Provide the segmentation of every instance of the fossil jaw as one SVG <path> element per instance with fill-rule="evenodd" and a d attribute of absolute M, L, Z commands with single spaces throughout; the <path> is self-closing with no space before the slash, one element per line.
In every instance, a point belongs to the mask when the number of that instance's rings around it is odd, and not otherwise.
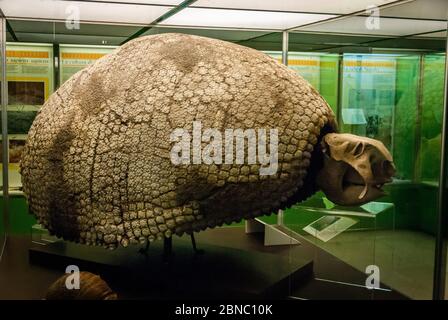
<path fill-rule="evenodd" d="M 392 181 L 392 177 L 395 172 L 395 167 L 391 156 L 389 152 L 381 142 L 373 139 L 347 134 L 340 134 L 332 133 L 324 136 L 321 143 L 324 156 L 324 165 L 318 174 L 317 181 L 318 185 L 330 200 L 341 205 L 359 205 L 376 199 L 384 195 L 382 188 L 384 184 Z"/>

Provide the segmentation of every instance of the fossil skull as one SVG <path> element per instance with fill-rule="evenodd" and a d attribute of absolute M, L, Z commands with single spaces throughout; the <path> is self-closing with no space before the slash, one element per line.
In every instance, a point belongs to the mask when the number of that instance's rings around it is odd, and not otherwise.
<path fill-rule="evenodd" d="M 331 133 L 324 136 L 322 140 L 321 145 L 324 157 L 324 164 L 317 177 L 317 184 L 331 201 L 340 205 L 359 205 L 376 199 L 384 194 L 382 187 L 384 184 L 392 181 L 392 177 L 395 173 L 395 167 L 393 163 L 392 157 L 381 141 L 349 134 L 343 134 Z"/>

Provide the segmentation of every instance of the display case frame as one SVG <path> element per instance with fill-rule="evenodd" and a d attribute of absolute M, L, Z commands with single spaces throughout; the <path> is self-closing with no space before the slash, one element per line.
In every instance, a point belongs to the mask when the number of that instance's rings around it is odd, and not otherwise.
<path fill-rule="evenodd" d="M 445 296 L 446 248 L 446 243 L 447 233 L 446 226 L 448 223 L 448 190 L 446 189 L 447 159 L 448 146 L 447 131 L 447 86 L 447 72 L 445 72 L 445 82 L 444 86 L 445 92 L 443 116 L 443 127 L 441 131 L 442 143 L 440 171 L 441 170 L 440 180 L 437 188 L 439 196 L 437 206 L 437 229 L 436 246 L 434 259 L 435 263 L 434 269 L 433 292 L 433 299 L 443 299 Z M 8 231 L 8 222 L 12 212 L 10 212 L 10 202 L 8 168 L 9 159 L 8 154 L 9 149 L 7 143 L 2 144 L 3 154 L 3 207 L 2 218 L 5 228 L 5 232 L 0 235 L 1 239 L 0 244 L 2 248 L 6 242 Z M 284 30 L 280 32 L 277 30 L 265 30 L 263 31 L 281 34 L 282 39 L 281 44 L 281 56 L 283 64 L 287 64 L 288 56 L 291 50 L 290 45 L 291 34 L 299 32 L 296 30 Z M 2 15 L 1 20 L 1 36 L 2 54 L 1 58 L 2 70 L 2 92 L 7 93 L 6 70 L 6 57 L 5 53 L 6 37 L 6 20 Z M 2 96 L 2 133 L 3 141 L 8 141 L 8 136 L 7 117 L 8 109 L 7 94 Z M 339 70 L 339 74 L 337 86 L 338 90 L 337 105 L 337 115 L 340 120 L 340 115 L 342 100 L 343 73 Z M 277 217 L 277 225 L 284 225 L 284 215 L 280 213 Z M 338 66 L 341 71 L 343 66 L 343 53 L 339 53 Z M 142 26 L 146 31 L 155 25 L 149 26 Z M 162 28 L 169 29 L 169 27 L 157 25 L 158 28 Z M 60 73 L 54 83 L 59 83 Z M 227 30 L 241 30 L 236 28 L 230 28 Z"/>
<path fill-rule="evenodd" d="M 448 187 L 447 183 L 448 179 L 448 111 L 448 35 L 447 35 L 445 55 L 445 69 L 444 92 L 444 101 L 442 135 L 440 169 L 439 181 L 438 200 L 437 232 L 436 237 L 434 260 L 433 296 L 433 299 L 438 300 L 442 300 L 446 299 L 446 288 L 447 258 L 448 224 Z"/>
<path fill-rule="evenodd" d="M 7 118 L 8 90 L 6 78 L 6 19 L 0 8 L 0 54 L 1 62 L 0 60 L 1 82 L 1 118 L 2 142 L 7 142 L 1 144 L 2 150 L 2 194 L 3 198 L 1 211 L 2 210 L 0 225 L 0 262 L 2 259 L 7 242 L 9 225 L 9 191 L 8 166 L 3 164 L 8 163 L 8 137 Z"/>

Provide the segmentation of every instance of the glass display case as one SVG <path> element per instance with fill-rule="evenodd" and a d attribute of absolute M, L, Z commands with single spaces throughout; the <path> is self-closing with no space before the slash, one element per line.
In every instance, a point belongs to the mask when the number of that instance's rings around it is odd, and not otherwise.
<path fill-rule="evenodd" d="M 26 254 L 31 247 L 44 252 L 53 245 L 68 256 L 77 250 L 97 264 L 107 261 L 115 267 L 122 263 L 140 259 L 138 244 L 112 254 L 100 248 L 72 244 L 50 235 L 31 213 L 22 190 L 19 162 L 29 129 L 43 104 L 76 73 L 128 42 L 141 37 L 166 33 L 179 33 L 203 36 L 230 42 L 260 51 L 285 64 L 310 83 L 322 96 L 334 112 L 340 132 L 363 136 L 381 141 L 392 154 L 396 168 L 392 183 L 385 185 L 386 195 L 374 201 L 355 207 L 338 206 L 320 191 L 278 212 L 199 233 L 197 237 L 197 245 L 225 256 L 224 248 L 239 250 L 234 259 L 244 260 L 244 254 L 258 254 L 243 273 L 258 270 L 264 258 L 272 269 L 281 270 L 275 277 L 263 274 L 264 279 L 282 278 L 282 298 L 295 299 L 361 298 L 366 299 L 441 299 L 444 283 L 446 248 L 439 249 L 444 240 L 440 225 L 447 215 L 443 210 L 441 180 L 442 147 L 446 134 L 444 123 L 446 79 L 447 2 L 432 0 L 433 9 L 427 11 L 425 1 L 343 1 L 337 4 L 333 1 L 285 1 L 281 4 L 268 1 L 192 1 L 186 4 L 180 0 L 136 1 L 43 1 L 42 8 L 36 8 L 29 0 L 11 0 L 0 3 L 4 15 L 0 38 L 6 52 L 1 57 L 2 76 L 2 138 L 8 140 L 2 147 L 3 188 L 0 227 L 0 251 L 7 237 Z M 27 283 L 19 283 L 12 296 L 18 298 L 38 298 L 27 292 Z M 368 14 L 366 5 L 377 4 L 380 26 L 376 27 L 375 17 Z M 370 274 L 379 273 L 380 287 L 369 288 Z M 181 248 L 186 248 L 191 239 L 174 237 Z M 3 259 L 15 259 L 7 246 Z M 34 251 L 29 262 L 40 263 Z M 44 276 L 38 286 L 43 287 L 49 283 Z M 14 272 L 1 265 L 0 272 Z M 164 249 L 161 240 L 154 250 Z M 0 292 L 0 299 L 8 294 Z"/>
<path fill-rule="evenodd" d="M 2 138 L 7 135 L 7 131 L 3 132 L 3 119 L 5 119 L 6 109 L 6 101 L 3 95 L 5 91 L 4 86 L 6 75 L 4 71 L 5 61 L 5 57 L 4 57 L 6 50 L 5 46 L 6 40 L 5 38 L 6 34 L 5 29 L 6 25 L 6 21 L 4 17 L 0 17 L 0 56 L 1 60 L 0 67 L 1 79 L 0 83 L 1 87 L 0 91 L 1 111 L 1 115 L 0 128 L 2 128 Z M 6 238 L 7 236 L 6 231 L 7 227 L 8 209 L 7 197 L 3 197 L 3 188 L 2 189 L 2 205 L 0 213 L 0 260 L 1 262 L 6 242 Z M 4 169 L 3 164 L 6 160 L 2 153 L 2 173 Z M 4 147 L 2 143 L 1 148 L 4 151 Z M 1 181 L 2 187 L 3 185 L 3 178 Z"/>

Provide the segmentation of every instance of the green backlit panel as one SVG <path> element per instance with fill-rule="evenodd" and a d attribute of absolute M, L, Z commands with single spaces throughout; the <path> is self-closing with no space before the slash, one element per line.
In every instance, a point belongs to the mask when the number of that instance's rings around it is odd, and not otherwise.
<path fill-rule="evenodd" d="M 330 106 L 335 114 L 337 114 L 338 91 L 339 61 L 339 55 L 335 54 L 305 53 L 297 52 L 290 52 L 288 55 L 288 67 L 295 71 L 310 83 L 324 98 Z M 281 52 L 264 52 L 281 62 Z"/>
<path fill-rule="evenodd" d="M 410 180 L 414 179 L 415 158 L 416 151 L 417 135 L 416 137 L 418 111 L 420 70 L 420 56 L 416 55 L 405 56 L 397 57 L 396 62 L 396 91 L 395 96 L 396 102 L 395 106 L 394 129 L 394 143 L 393 158 L 397 169 L 396 178 L 403 180 Z"/>
<path fill-rule="evenodd" d="M 392 185 L 387 187 L 388 195 L 380 200 L 395 204 L 395 228 L 409 228 L 434 234 L 436 213 L 437 185 L 433 183 L 438 177 L 438 170 L 440 158 L 440 139 L 443 92 L 444 56 L 436 54 L 429 55 L 409 54 L 344 54 L 343 59 L 342 91 L 340 117 L 341 131 L 353 133 L 381 140 L 392 152 L 397 169 L 396 182 Z M 338 71 L 339 59 L 337 55 L 310 55 L 313 59 L 303 59 L 304 53 L 289 55 L 289 67 L 295 70 L 311 83 L 322 94 L 335 111 L 338 99 Z M 306 217 L 295 208 L 286 211 L 286 223 L 292 225 L 302 225 L 308 222 Z M 296 67 L 299 63 L 315 65 L 318 56 L 320 70 L 312 72 L 312 68 Z M 280 59 L 279 53 L 275 58 Z"/>
<path fill-rule="evenodd" d="M 396 59 L 394 56 L 386 55 L 345 54 L 343 58 L 343 76 L 341 117 L 340 124 L 342 131 L 372 138 L 382 141 L 389 150 L 393 150 L 393 139 L 392 134 L 395 99 L 396 67 Z"/>
<path fill-rule="evenodd" d="M 320 86 L 319 91 L 325 99 L 332 109 L 337 116 L 338 92 L 339 68 L 339 55 L 333 55 L 329 54 L 327 55 L 320 55 Z"/>
<path fill-rule="evenodd" d="M 421 132 L 420 149 L 417 158 L 420 181 L 433 183 L 438 181 L 440 162 L 441 138 L 441 134 L 443 107 L 443 93 L 445 65 L 445 55 L 433 54 L 431 55 L 425 55 L 423 59 L 422 98 L 421 96 Z"/>
<path fill-rule="evenodd" d="M 23 235 L 30 234 L 31 230 L 31 226 L 36 223 L 36 219 L 31 215 L 29 213 L 27 204 L 24 196 L 20 196 L 10 195 L 9 202 L 9 233 L 15 235 Z M 4 206 L 3 205 L 3 197 L 0 198 L 0 205 Z"/>

